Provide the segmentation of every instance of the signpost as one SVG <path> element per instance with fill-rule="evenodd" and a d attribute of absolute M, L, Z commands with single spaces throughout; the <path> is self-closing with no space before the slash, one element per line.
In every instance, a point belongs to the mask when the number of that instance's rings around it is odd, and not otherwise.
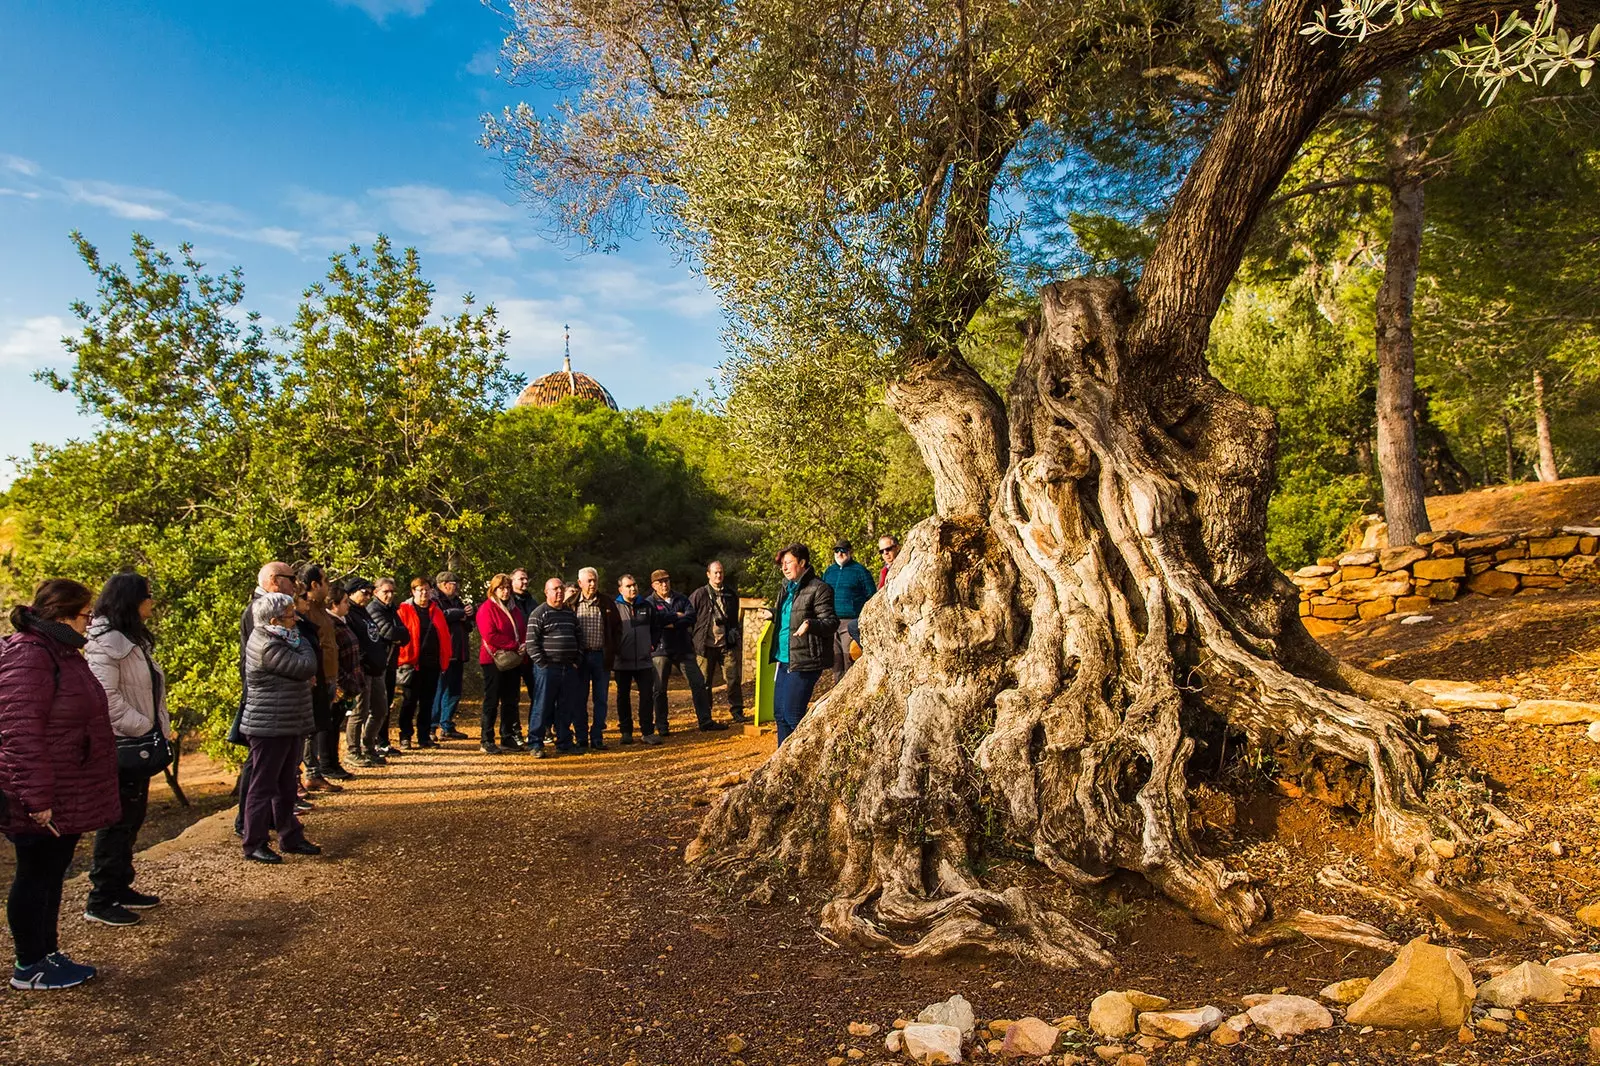
<path fill-rule="evenodd" d="M 776 669 L 772 656 L 775 627 L 771 621 L 765 621 L 759 633 L 756 649 L 754 701 L 754 724 L 759 727 L 775 724 L 773 697 Z"/>

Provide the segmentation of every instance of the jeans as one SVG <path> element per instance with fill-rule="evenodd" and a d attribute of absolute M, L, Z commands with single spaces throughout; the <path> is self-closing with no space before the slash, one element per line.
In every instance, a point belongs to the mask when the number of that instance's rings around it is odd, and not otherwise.
<path fill-rule="evenodd" d="M 415 734 L 419 742 L 431 742 L 432 724 L 432 710 L 435 694 L 441 675 L 440 667 L 431 665 L 427 667 L 417 667 L 410 680 L 402 688 L 402 701 L 399 720 L 399 736 L 402 741 L 410 741 L 415 725 Z"/>
<path fill-rule="evenodd" d="M 90 880 L 92 887 L 88 897 L 88 908 L 92 910 L 119 903 L 124 893 L 131 888 L 135 878 L 133 859 L 136 837 L 146 816 L 151 777 L 141 772 L 118 772 L 118 789 L 122 812 L 118 822 L 97 832 L 95 836 Z"/>
<path fill-rule="evenodd" d="M 79 834 L 58 836 L 42 833 L 10 835 L 16 854 L 16 868 L 7 903 L 8 924 L 15 942 L 15 956 L 18 964 L 30 966 L 58 950 L 58 926 L 64 878 L 79 840 Z"/>
<path fill-rule="evenodd" d="M 360 695 L 354 710 L 349 716 L 346 723 L 346 750 L 353 755 L 363 753 L 374 754 L 383 741 L 382 734 L 387 723 L 388 711 L 388 687 L 385 678 L 381 675 L 374 676 L 363 674 L 364 688 Z"/>
<path fill-rule="evenodd" d="M 645 735 L 652 735 L 656 728 L 653 719 L 653 707 L 654 669 L 647 667 L 638 669 L 613 671 L 617 690 L 617 717 L 620 733 L 625 738 L 631 738 L 634 731 L 634 720 L 631 699 L 631 689 L 637 689 L 639 701 L 639 714 L 641 731 Z M 664 716 L 658 725 L 665 733 L 666 721 Z"/>
<path fill-rule="evenodd" d="M 535 706 L 530 713 L 529 730 L 531 743 L 536 747 L 542 747 L 546 739 L 553 740 L 559 749 L 568 750 L 574 746 L 573 726 L 573 710 L 580 698 L 580 673 L 576 663 L 570 665 L 534 666 L 535 691 Z"/>
<path fill-rule="evenodd" d="M 583 743 L 585 738 L 585 725 L 587 720 L 587 743 L 595 748 L 601 745 L 607 722 L 609 672 L 606 668 L 602 651 L 583 652 L 578 665 L 579 677 L 577 698 L 574 702 L 573 716 L 579 743 Z M 593 714 L 588 714 L 591 697 Z"/>
<path fill-rule="evenodd" d="M 464 661 L 453 660 L 441 674 L 433 707 L 433 723 L 441 733 L 449 733 L 454 731 L 454 719 L 462 692 L 463 682 Z"/>
<path fill-rule="evenodd" d="M 502 671 L 493 662 L 480 665 L 483 679 L 483 698 L 480 737 L 482 744 L 494 743 L 496 716 L 499 721 L 501 743 L 510 746 L 519 733 L 519 707 L 523 670 L 521 664 L 508 671 Z"/>
<path fill-rule="evenodd" d="M 834 659 L 833 668 L 835 684 L 842 679 L 853 664 L 850 654 L 850 647 L 853 642 L 859 643 L 859 618 L 845 619 L 841 618 L 834 636 Z"/>
<path fill-rule="evenodd" d="M 742 671 L 742 655 L 738 649 L 707 649 L 706 655 L 696 655 L 696 662 L 703 676 L 708 692 L 708 704 L 710 700 L 710 689 L 713 677 L 719 669 L 727 688 L 727 697 L 730 714 L 735 720 L 743 717 Z"/>
<path fill-rule="evenodd" d="M 773 694 L 773 709 L 776 722 L 778 743 L 782 744 L 799 724 L 806 713 L 814 688 L 820 677 L 821 671 L 790 671 L 786 663 L 778 663 L 776 672 Z"/>
<path fill-rule="evenodd" d="M 657 730 L 661 735 L 667 735 L 668 682 L 673 667 L 676 665 L 690 686 L 693 705 L 699 726 L 706 727 L 712 723 L 710 700 L 704 676 L 692 655 L 685 655 L 680 658 L 661 656 L 652 658 L 654 673 L 654 699 Z"/>
<path fill-rule="evenodd" d="M 531 662 L 525 662 L 521 669 L 521 678 L 527 689 L 529 712 L 526 736 L 531 743 L 535 728 L 538 700 L 538 684 L 535 674 L 535 668 Z M 523 736 L 519 721 L 516 736 Z"/>
<path fill-rule="evenodd" d="M 295 811 L 298 782 L 298 752 L 301 738 L 289 737 L 249 737 L 252 770 L 248 793 L 244 799 L 243 851 L 247 854 L 266 845 L 269 830 L 276 826 L 280 845 L 288 846 L 304 840 L 303 830 Z"/>
<path fill-rule="evenodd" d="M 383 720 L 379 728 L 381 739 L 380 747 L 389 747 L 389 720 L 395 697 L 399 689 L 397 678 L 397 665 L 392 662 L 386 669 L 385 677 L 386 693 L 383 708 Z"/>

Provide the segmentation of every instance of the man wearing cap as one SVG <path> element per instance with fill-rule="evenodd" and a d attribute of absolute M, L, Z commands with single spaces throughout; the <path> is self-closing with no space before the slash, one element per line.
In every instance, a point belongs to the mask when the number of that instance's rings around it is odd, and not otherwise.
<path fill-rule="evenodd" d="M 357 575 L 343 582 L 351 604 L 347 621 L 359 644 L 363 684 L 357 694 L 357 701 L 346 722 L 346 751 L 356 766 L 369 767 L 386 765 L 387 759 L 377 751 L 380 731 L 387 717 L 387 689 L 386 674 L 391 643 L 379 630 L 367 607 L 373 600 L 374 583 Z"/>
<path fill-rule="evenodd" d="M 434 599 L 444 616 L 451 640 L 451 661 L 441 676 L 434 703 L 434 716 L 438 739 L 462 740 L 469 737 L 455 729 L 454 718 L 461 697 L 464 667 L 469 643 L 469 620 L 471 616 L 471 605 L 469 599 L 460 595 L 457 575 L 450 571 L 441 571 L 436 575 Z"/>
<path fill-rule="evenodd" d="M 664 737 L 668 731 L 668 708 L 667 687 L 672 669 L 676 666 L 690 686 L 693 705 L 701 731 L 725 731 L 728 726 L 713 721 L 709 694 L 704 677 L 694 657 L 692 643 L 696 612 L 688 598 L 672 591 L 669 571 L 658 569 L 651 574 L 652 594 L 647 599 L 656 638 L 652 651 L 652 663 L 654 671 L 654 716 L 653 731 Z M 652 731 L 652 724 L 644 724 L 644 733 L 648 736 Z"/>
<path fill-rule="evenodd" d="M 839 623 L 834 635 L 833 668 L 835 683 L 840 681 L 853 663 L 850 652 L 852 643 L 858 643 L 860 638 L 859 617 L 861 609 L 877 590 L 877 586 L 867 568 L 853 558 L 851 542 L 840 537 L 833 545 L 834 561 L 823 574 L 823 580 L 833 589 L 835 611 Z"/>

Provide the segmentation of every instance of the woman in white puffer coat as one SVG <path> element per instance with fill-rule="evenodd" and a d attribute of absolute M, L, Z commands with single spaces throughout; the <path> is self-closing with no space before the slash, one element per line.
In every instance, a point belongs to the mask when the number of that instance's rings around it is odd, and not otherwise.
<path fill-rule="evenodd" d="M 107 580 L 96 603 L 84 653 L 90 668 L 106 690 L 112 729 L 118 738 L 143 737 L 156 730 L 171 741 L 172 731 L 167 707 L 165 674 L 153 656 L 155 641 L 147 625 L 154 605 L 148 580 L 136 573 L 120 573 Z M 109 925 L 130 925 L 139 922 L 137 910 L 157 906 L 160 897 L 135 890 L 133 856 L 137 835 L 146 815 L 151 774 L 143 770 L 118 770 L 122 819 L 96 834 L 85 919 Z"/>

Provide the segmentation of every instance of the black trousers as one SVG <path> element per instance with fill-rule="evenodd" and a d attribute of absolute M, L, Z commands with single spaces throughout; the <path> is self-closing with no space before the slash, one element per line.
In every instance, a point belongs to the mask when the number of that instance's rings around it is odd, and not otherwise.
<path fill-rule="evenodd" d="M 92 887 L 88 897 L 88 907 L 93 909 L 118 903 L 135 880 L 133 857 L 137 835 L 146 816 L 151 777 L 143 773 L 121 771 L 117 777 L 122 814 L 118 822 L 97 832 L 95 836 L 90 880 Z"/>
<path fill-rule="evenodd" d="M 29 966 L 58 950 L 58 926 L 64 878 L 79 840 L 79 834 L 57 837 L 47 833 L 10 836 L 16 852 L 16 870 L 7 900 L 7 919 L 15 944 L 16 960 L 20 965 Z"/>
<path fill-rule="evenodd" d="M 481 743 L 493 743 L 496 717 L 498 717 L 501 743 L 511 744 L 519 734 L 519 705 L 523 674 L 522 664 L 504 672 L 492 663 L 480 664 L 483 680 L 483 699 L 481 717 Z"/>
<path fill-rule="evenodd" d="M 418 667 L 408 683 L 402 686 L 403 695 L 399 719 L 399 735 L 402 741 L 412 738 L 414 726 L 417 740 L 424 743 L 429 742 L 432 732 L 433 705 L 442 670 L 436 663 L 428 667 Z"/>
<path fill-rule="evenodd" d="M 617 692 L 617 722 L 622 736 L 631 737 L 634 732 L 634 717 L 631 699 L 631 690 L 636 689 L 639 697 L 639 714 L 641 731 L 646 734 L 653 733 L 652 712 L 655 671 L 652 666 L 640 669 L 613 671 Z M 662 732 L 666 732 L 666 721 L 664 716 L 659 724 Z"/>

